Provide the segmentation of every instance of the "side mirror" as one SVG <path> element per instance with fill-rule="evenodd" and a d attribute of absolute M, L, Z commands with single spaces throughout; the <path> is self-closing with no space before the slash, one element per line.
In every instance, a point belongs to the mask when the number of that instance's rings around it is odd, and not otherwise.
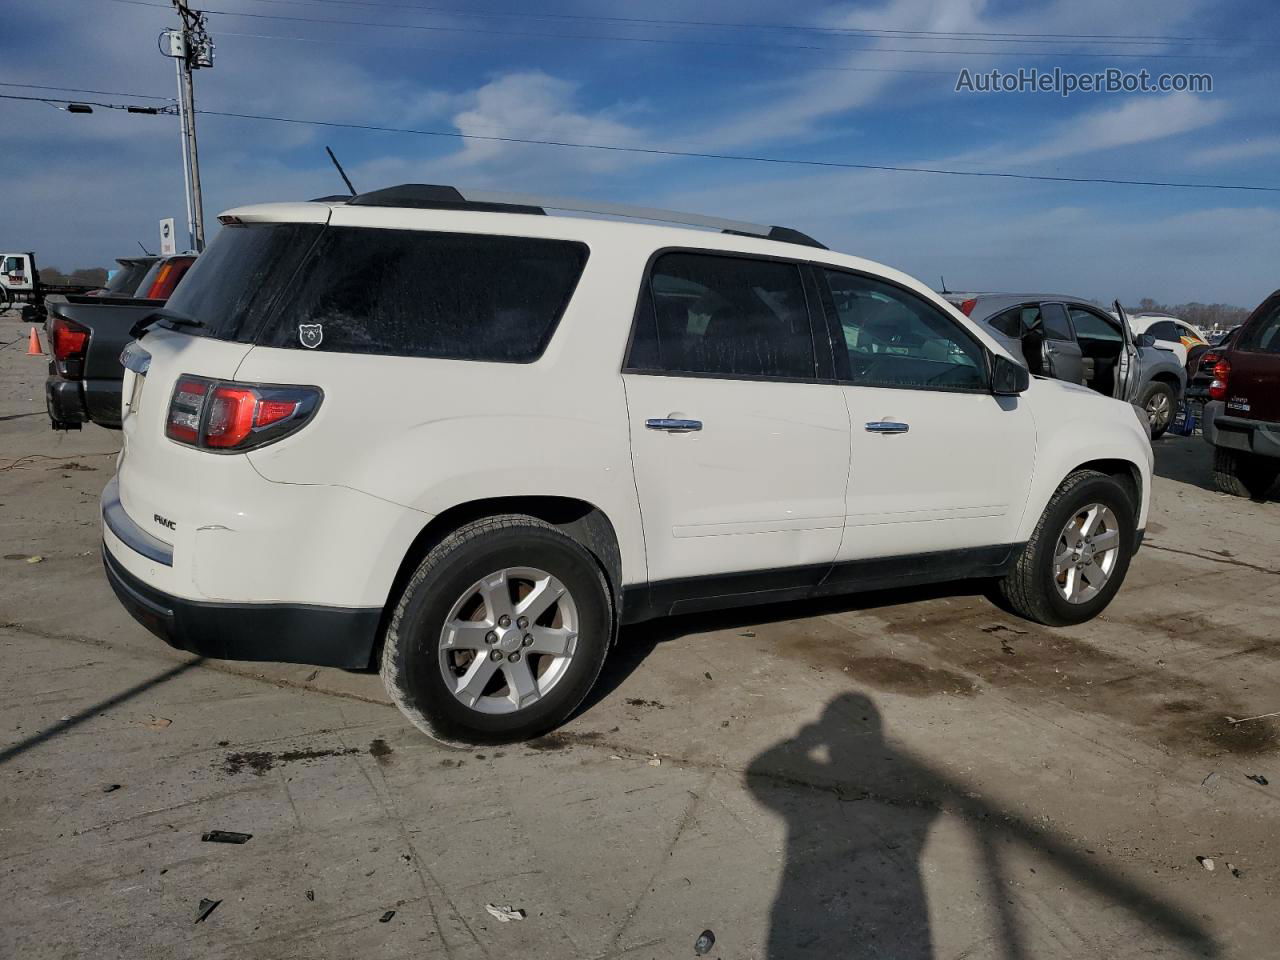
<path fill-rule="evenodd" d="M 1136 343 L 1138 347 L 1150 348 L 1155 346 L 1157 337 L 1150 333 L 1143 333 L 1136 338 Z"/>
<path fill-rule="evenodd" d="M 1027 390 L 1030 385 L 1030 374 L 1027 368 L 1013 360 L 1002 355 L 993 353 L 991 365 L 991 394 L 998 396 L 1015 396 Z"/>

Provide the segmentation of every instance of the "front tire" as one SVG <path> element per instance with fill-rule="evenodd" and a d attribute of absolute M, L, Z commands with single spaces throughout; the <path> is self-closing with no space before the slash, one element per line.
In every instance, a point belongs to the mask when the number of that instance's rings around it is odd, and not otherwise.
<path fill-rule="evenodd" d="M 1280 474 L 1280 460 L 1259 456 L 1241 451 L 1214 446 L 1213 479 L 1216 490 L 1230 495 L 1261 500 L 1266 496 Z"/>
<path fill-rule="evenodd" d="M 502 743 L 537 737 L 564 722 L 581 703 L 598 677 L 612 639 L 613 615 L 611 593 L 597 559 L 577 542 L 549 524 L 528 515 L 502 515 L 465 524 L 431 550 L 410 579 L 388 624 L 381 666 L 382 678 L 393 700 L 410 721 L 430 736 L 445 743 Z"/>
<path fill-rule="evenodd" d="M 1149 384 L 1143 394 L 1141 404 L 1147 416 L 1151 429 L 1151 440 L 1158 439 L 1167 431 L 1173 420 L 1177 409 L 1177 398 L 1174 389 L 1167 383 L 1157 381 Z"/>
<path fill-rule="evenodd" d="M 1033 533 L 1019 555 L 1012 571 L 998 582 L 1000 595 L 1014 612 L 1027 619 L 1050 626 L 1064 626 L 1086 622 L 1099 614 L 1112 600 L 1125 578 L 1136 538 L 1136 508 L 1127 489 L 1114 478 L 1093 470 L 1080 470 L 1068 476 L 1049 501 Z"/>

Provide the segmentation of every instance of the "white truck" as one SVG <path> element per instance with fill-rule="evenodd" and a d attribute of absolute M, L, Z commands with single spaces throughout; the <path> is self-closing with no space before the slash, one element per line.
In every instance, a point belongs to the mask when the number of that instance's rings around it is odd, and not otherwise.
<path fill-rule="evenodd" d="M 27 304 L 37 307 L 42 306 L 45 296 L 55 294 L 78 294 L 97 289 L 97 284 L 49 284 L 41 282 L 34 252 L 0 253 L 0 311 Z"/>

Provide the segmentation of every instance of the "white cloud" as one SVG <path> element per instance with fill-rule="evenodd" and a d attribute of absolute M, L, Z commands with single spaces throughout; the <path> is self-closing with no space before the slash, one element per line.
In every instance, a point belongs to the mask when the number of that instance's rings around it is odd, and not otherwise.
<path fill-rule="evenodd" d="M 1214 147 L 1205 148 L 1192 152 L 1188 158 L 1191 163 L 1201 165 L 1227 164 L 1240 161 L 1272 156 L 1280 154 L 1280 136 L 1249 138 L 1236 143 L 1229 143 Z"/>

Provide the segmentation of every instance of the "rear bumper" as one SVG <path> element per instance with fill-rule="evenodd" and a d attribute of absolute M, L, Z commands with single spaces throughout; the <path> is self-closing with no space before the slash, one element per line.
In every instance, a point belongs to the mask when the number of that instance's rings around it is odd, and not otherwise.
<path fill-rule="evenodd" d="M 1280 423 L 1254 420 L 1226 415 L 1223 401 L 1212 401 L 1205 404 L 1202 426 L 1204 438 L 1211 445 L 1267 457 L 1280 458 Z"/>
<path fill-rule="evenodd" d="M 382 612 L 376 608 L 350 608 L 292 604 L 240 604 L 197 601 L 176 597 L 155 589 L 124 569 L 104 543 L 102 553 L 106 577 L 123 606 L 139 623 L 174 648 L 207 657 L 234 660 L 283 662 L 357 669 L 369 666 Z"/>
<path fill-rule="evenodd" d="M 67 379 L 55 374 L 46 379 L 46 406 L 54 429 L 75 429 L 85 422 L 93 422 L 106 427 L 119 428 L 121 424 L 120 412 L 122 381 L 97 379 L 80 381 Z"/>

